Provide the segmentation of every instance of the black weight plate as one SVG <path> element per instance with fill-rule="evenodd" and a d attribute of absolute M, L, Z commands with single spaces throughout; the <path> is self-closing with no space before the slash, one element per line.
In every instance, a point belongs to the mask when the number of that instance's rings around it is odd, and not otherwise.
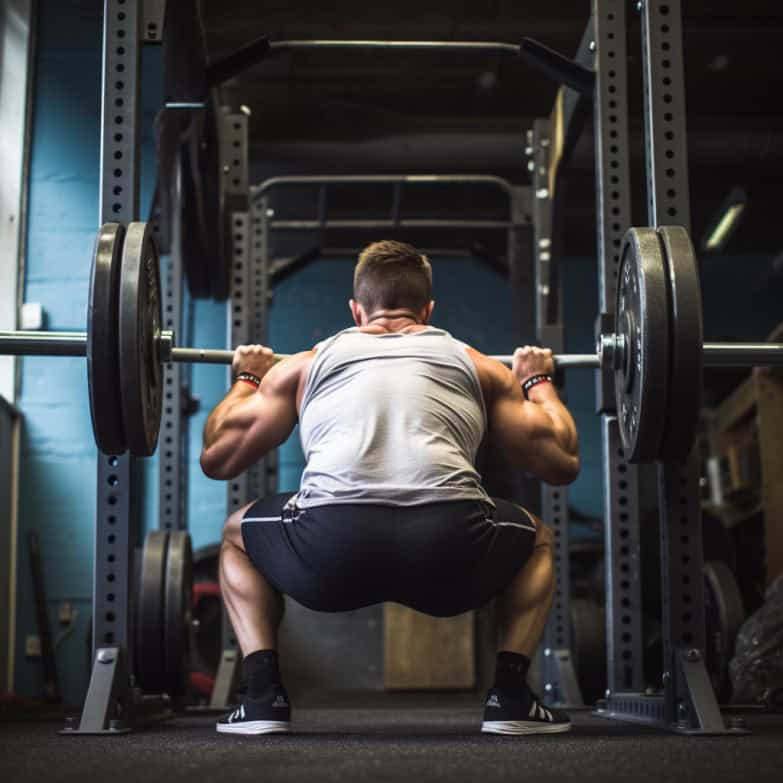
<path fill-rule="evenodd" d="M 669 287 L 671 352 L 671 367 L 666 418 L 659 457 L 664 460 L 681 461 L 686 459 L 691 450 L 701 407 L 703 354 L 702 304 L 697 258 L 687 231 L 681 227 L 659 227 L 658 232 L 664 251 L 664 259 L 667 267 Z"/>
<path fill-rule="evenodd" d="M 87 339 L 86 352 L 90 409 L 95 440 L 100 451 L 106 454 L 115 455 L 123 454 L 127 448 L 122 415 L 118 347 L 118 298 L 124 230 L 119 224 L 110 223 L 102 226 L 96 239 L 91 276 L 88 308 Z"/>
<path fill-rule="evenodd" d="M 162 412 L 162 367 L 158 356 L 157 339 L 161 324 L 159 266 L 158 256 L 149 224 L 136 222 L 128 226 L 123 247 L 120 287 L 119 333 L 121 398 L 124 427 L 129 448 L 132 454 L 143 457 L 152 455 L 156 448 Z"/>
<path fill-rule="evenodd" d="M 203 100 L 206 96 L 207 86 L 206 75 L 207 61 L 206 36 L 201 13 L 201 3 L 190 0 L 174 0 L 166 3 L 162 38 L 165 100 L 172 102 L 194 102 Z"/>
<path fill-rule="evenodd" d="M 164 650 L 166 674 L 166 691 L 175 704 L 181 704 L 186 691 L 190 669 L 190 640 L 193 574 L 192 565 L 192 548 L 189 534 L 183 531 L 173 531 L 169 535 L 165 577 L 164 624 Z"/>
<path fill-rule="evenodd" d="M 606 622 L 605 609 L 597 603 L 583 599 L 573 599 L 570 603 L 572 656 L 577 678 L 585 704 L 592 704 L 604 696 L 607 680 Z"/>
<path fill-rule="evenodd" d="M 737 635 L 745 619 L 745 613 L 740 592 L 734 575 L 729 566 L 721 561 L 705 563 L 704 568 L 706 651 L 706 667 L 713 685 L 719 703 L 729 703 L 731 696 L 731 686 L 729 664 L 734 652 Z"/>
<path fill-rule="evenodd" d="M 170 109 L 164 108 L 156 116 L 154 124 L 157 158 L 157 182 L 155 203 L 157 207 L 157 216 L 159 228 L 157 240 L 159 252 L 163 254 L 170 254 L 172 245 L 173 221 L 177 212 L 177 192 L 176 175 L 177 153 L 180 146 L 182 133 L 189 119 L 189 114 L 180 109 Z"/>
<path fill-rule="evenodd" d="M 140 572 L 137 588 L 137 603 L 135 637 L 135 673 L 142 690 L 148 694 L 162 694 L 166 688 L 166 676 L 164 652 L 164 591 L 167 559 L 168 531 L 149 531 L 146 536 L 142 552 Z"/>
<path fill-rule="evenodd" d="M 178 225 L 174 230 L 174 242 L 178 242 L 189 291 L 193 298 L 202 299 L 210 297 L 210 293 L 206 235 L 204 229 L 203 204 L 200 182 L 194 169 L 194 160 L 197 165 L 197 156 L 192 149 L 191 140 L 187 139 L 180 148 L 177 157 L 177 211 L 175 215 Z"/>
<path fill-rule="evenodd" d="M 623 366 L 615 371 L 615 387 L 617 414 L 625 458 L 631 462 L 647 462 L 659 459 L 663 425 L 669 390 L 669 316 L 667 274 L 660 242 L 654 228 L 630 228 L 624 238 L 617 291 L 616 310 L 616 332 L 626 340 Z"/>
<path fill-rule="evenodd" d="M 207 230 L 210 285 L 212 296 L 219 301 L 224 301 L 229 296 L 231 256 L 226 257 L 224 253 L 223 226 L 223 209 L 224 193 L 221 184 L 222 177 L 220 151 L 220 140 L 221 116 L 217 93 L 214 89 L 207 104 L 201 145 L 200 168 L 204 202 L 204 217 Z"/>

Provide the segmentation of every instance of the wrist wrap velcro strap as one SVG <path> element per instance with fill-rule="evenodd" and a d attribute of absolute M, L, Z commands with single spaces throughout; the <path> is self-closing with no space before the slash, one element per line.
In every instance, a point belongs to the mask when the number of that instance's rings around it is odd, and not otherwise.
<path fill-rule="evenodd" d="M 522 384 L 522 388 L 525 399 L 529 401 L 529 391 L 535 386 L 545 382 L 552 383 L 554 379 L 549 375 L 542 374 L 533 376 L 528 379 Z"/>
<path fill-rule="evenodd" d="M 248 372 L 241 372 L 236 376 L 235 381 L 243 381 L 249 383 L 253 385 L 257 388 L 260 386 L 261 380 L 258 376 Z"/>

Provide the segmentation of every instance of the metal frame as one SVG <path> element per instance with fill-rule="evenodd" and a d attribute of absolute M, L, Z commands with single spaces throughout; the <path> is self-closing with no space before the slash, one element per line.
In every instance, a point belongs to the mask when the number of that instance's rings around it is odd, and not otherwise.
<path fill-rule="evenodd" d="M 269 268 L 269 233 L 275 230 L 309 230 L 331 228 L 408 228 L 412 226 L 432 228 L 480 228 L 506 229 L 507 264 L 511 285 L 515 292 L 529 301 L 519 301 L 514 310 L 514 340 L 531 344 L 536 338 L 533 276 L 534 272 L 533 223 L 531 188 L 527 186 L 516 186 L 499 177 L 478 175 L 346 175 L 342 176 L 296 176 L 270 178 L 251 190 L 251 199 L 260 213 L 266 267 Z M 509 217 L 507 221 L 441 220 L 432 219 L 408 220 L 400 218 L 403 186 L 418 183 L 495 185 L 509 198 Z M 389 218 L 370 220 L 330 220 L 327 216 L 327 185 L 348 184 L 394 184 Z M 287 185 L 319 185 L 316 219 L 278 220 L 269 206 L 269 195 L 277 187 Z M 541 496 L 541 483 L 533 477 L 516 472 L 506 488 L 508 495 L 538 513 Z M 567 507 L 567 500 L 563 500 L 564 488 L 555 488 L 549 497 L 560 518 L 564 516 L 559 509 Z"/>
<path fill-rule="evenodd" d="M 315 49 L 348 49 L 369 50 L 454 52 L 509 54 L 515 56 L 520 55 L 520 45 L 511 43 L 480 41 L 426 41 L 322 39 L 310 40 L 299 39 L 272 41 L 268 44 L 271 51 L 285 51 Z"/>
<path fill-rule="evenodd" d="M 548 118 L 538 118 L 528 136 L 529 169 L 532 175 L 533 211 L 533 254 L 536 338 L 557 353 L 563 352 L 563 327 L 559 317 L 562 294 L 561 276 L 556 272 L 556 261 L 553 257 L 553 221 L 555 205 L 555 186 L 558 164 L 553 158 L 553 135 L 556 125 Z M 553 529 L 555 589 L 552 607 L 545 627 L 543 656 L 544 698 L 548 704 L 579 706 L 584 704 L 573 664 L 570 611 L 570 582 L 568 492 L 567 487 L 554 487 L 541 483 L 541 518 Z"/>
<path fill-rule="evenodd" d="M 530 155 L 529 167 L 532 175 L 533 209 L 533 237 L 535 262 L 534 269 L 535 311 L 536 329 L 539 334 L 545 324 L 550 323 L 550 300 L 558 294 L 557 285 L 553 285 L 552 236 L 553 207 L 554 195 L 550 173 L 550 155 L 553 127 L 548 118 L 539 118 L 534 121 L 532 132 L 528 136 Z"/>
<path fill-rule="evenodd" d="M 495 186 L 508 195 L 512 211 L 516 188 L 511 183 L 500 177 L 488 175 L 432 175 L 295 175 L 269 178 L 253 188 L 251 197 L 254 202 L 266 197 L 276 188 L 283 186 L 319 186 L 316 218 L 307 216 L 290 219 L 276 219 L 272 213 L 268 214 L 267 227 L 269 231 L 280 230 L 302 231 L 336 229 L 400 229 L 423 228 L 469 229 L 508 229 L 514 222 L 513 216 L 510 220 L 471 220 L 427 218 L 423 219 L 400 218 L 402 187 L 420 184 L 459 185 L 472 184 Z M 327 218 L 328 195 L 327 186 L 340 184 L 387 184 L 394 185 L 392 200 L 388 218 L 358 219 L 331 219 Z"/>
<path fill-rule="evenodd" d="M 163 383 L 164 395 L 160 430 L 158 507 L 159 511 L 158 526 L 160 530 L 188 530 L 187 516 L 189 433 L 187 419 L 192 410 L 190 391 L 190 374 L 187 368 L 173 362 L 163 364 Z M 173 221 L 170 254 L 161 258 L 162 327 L 176 335 L 185 332 L 183 275 L 184 271 L 179 221 Z M 141 8 L 140 34 L 145 44 L 161 44 L 166 5 L 166 0 L 142 0 Z M 177 166 L 177 177 L 182 173 Z"/>
<path fill-rule="evenodd" d="M 158 526 L 160 530 L 184 530 L 188 529 L 187 508 L 187 496 L 189 437 L 186 402 L 189 397 L 189 372 L 181 363 L 168 362 L 163 365 L 163 385 L 164 393 L 159 440 L 161 447 L 158 451 L 159 465 L 159 515 Z M 174 221 L 170 256 L 161 259 L 161 276 L 162 320 L 164 328 L 176 334 L 183 329 L 183 277 L 184 267 L 182 255 L 181 228 L 179 221 Z M 181 170 L 177 167 L 178 177 Z"/>
<path fill-rule="evenodd" d="M 70 734 L 103 734 L 129 731 L 135 716 L 135 697 L 132 679 L 133 663 L 133 602 L 131 597 L 134 575 L 134 559 L 137 528 L 132 502 L 134 459 L 129 456 L 106 455 L 98 453 L 93 599 L 93 669 L 78 728 L 69 724 L 65 731 Z M 139 42 L 140 0 L 104 0 L 103 37 L 101 155 L 99 223 L 116 222 L 127 224 L 137 218 L 139 197 L 138 134 L 140 49 Z"/>
<path fill-rule="evenodd" d="M 250 342 L 253 322 L 252 313 L 255 301 L 251 284 L 253 273 L 251 262 L 251 238 L 248 178 L 248 116 L 244 113 L 232 113 L 224 107 L 221 119 L 220 147 L 221 167 L 224 175 L 221 185 L 225 200 L 230 198 L 232 205 L 242 207 L 232 213 L 230 224 L 233 237 L 233 258 L 225 261 L 232 266 L 232 284 L 227 305 L 227 343 L 232 346 Z M 224 604 L 222 610 L 222 652 L 210 700 L 210 709 L 224 709 L 233 702 L 241 662 L 237 641 Z M 227 515 L 232 514 L 251 498 L 257 486 L 255 470 L 249 470 L 227 483 Z M 228 386 L 232 381 L 230 367 L 227 373 Z"/>
<path fill-rule="evenodd" d="M 560 86 L 550 117 L 536 119 L 527 137 L 528 168 L 532 177 L 534 232 L 533 244 L 536 335 L 540 343 L 549 346 L 556 354 L 564 351 L 563 298 L 563 283 L 558 262 L 560 228 L 557 217 L 562 215 L 563 203 L 561 172 L 580 133 L 586 111 L 584 95 L 566 86 Z M 584 702 L 574 666 L 572 653 L 568 497 L 568 488 L 541 484 L 541 516 L 554 532 L 555 589 L 553 602 L 544 633 L 543 663 L 544 691 L 547 703 L 572 707 L 584 706 Z M 585 29 L 575 59 L 580 66 L 593 69 L 592 19 Z"/>
<path fill-rule="evenodd" d="M 705 631 L 702 531 L 698 483 L 698 462 L 695 454 L 683 464 L 661 463 L 658 468 L 660 523 L 664 660 L 664 689 L 661 718 L 664 724 L 684 733 L 723 733 L 725 727 L 704 663 Z M 648 0 L 642 9 L 642 44 L 645 93 L 645 138 L 648 221 L 653 226 L 676 223 L 690 230 L 681 0 Z"/>
<path fill-rule="evenodd" d="M 252 327 L 253 341 L 263 344 L 268 344 L 268 311 L 272 301 L 272 263 L 270 257 L 268 222 L 270 217 L 267 198 L 253 200 L 251 191 L 251 206 L 250 210 L 251 228 L 250 258 L 254 283 L 254 321 Z M 269 454 L 254 467 L 255 496 L 260 497 L 277 492 L 278 455 L 276 450 Z"/>
<path fill-rule="evenodd" d="M 601 436 L 604 473 L 603 493 L 604 497 L 607 648 L 607 690 L 609 694 L 617 692 L 641 692 L 644 687 L 640 558 L 638 466 L 627 462 L 622 451 L 618 424 L 615 415 L 614 377 L 611 372 L 598 372 L 596 376 L 596 401 L 601 420 Z M 599 313 L 597 329 L 613 322 L 622 237 L 631 223 L 631 192 L 629 152 L 626 50 L 626 3 L 622 0 L 593 0 L 596 84 L 594 96 Z"/>
<path fill-rule="evenodd" d="M 608 690 L 605 702 L 599 703 L 596 714 L 609 718 L 639 722 L 685 734 L 725 734 L 736 730 L 725 727 L 704 663 L 705 635 L 702 534 L 699 501 L 697 460 L 693 457 L 683 464 L 662 463 L 658 465 L 664 653 L 663 694 L 639 693 L 639 672 L 634 669 L 640 642 L 633 624 L 628 632 L 628 649 L 622 650 L 623 637 L 617 638 L 625 618 L 637 623 L 641 616 L 638 583 L 638 559 L 633 569 L 638 544 L 638 519 L 624 521 L 630 536 L 622 552 L 623 517 L 612 496 L 618 463 L 608 459 L 606 485 L 609 513 L 607 570 L 609 629 L 613 639 L 609 663 L 617 691 Z M 642 15 L 642 59 L 644 90 L 646 172 L 649 224 L 655 226 L 674 223 L 690 228 L 688 191 L 681 5 L 679 0 L 646 0 L 638 5 Z M 623 203 L 617 203 L 617 221 L 607 229 L 607 188 L 605 161 L 627 146 L 618 142 L 615 154 L 606 131 L 628 112 L 624 107 L 608 105 L 612 98 L 599 90 L 596 97 L 596 130 L 601 216 L 599 235 L 604 254 L 601 267 L 604 273 L 618 262 L 615 241 L 623 227 Z M 611 63 L 626 63 L 618 54 L 602 63 L 601 48 L 607 55 L 625 35 L 624 24 L 610 42 L 604 37 L 623 16 L 623 0 L 594 0 L 595 17 L 599 23 L 599 79 L 624 69 Z M 617 454 L 616 421 L 604 415 L 604 455 Z M 618 613 L 615 603 L 626 584 L 629 590 Z M 614 562 L 618 543 L 621 547 L 618 562 Z M 624 564 L 633 568 L 630 574 L 623 573 Z M 605 285 L 603 309 L 610 289 Z M 614 263 L 608 264 L 607 248 Z"/>
<path fill-rule="evenodd" d="M 140 31 L 145 43 L 161 43 L 166 4 L 166 0 L 142 0 L 142 5 L 141 12 L 142 14 Z"/>

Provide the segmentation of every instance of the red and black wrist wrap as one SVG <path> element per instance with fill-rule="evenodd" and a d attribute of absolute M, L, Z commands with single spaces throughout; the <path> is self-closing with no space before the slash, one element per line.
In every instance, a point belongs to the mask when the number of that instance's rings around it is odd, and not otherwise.
<path fill-rule="evenodd" d="M 529 401 L 529 391 L 534 387 L 542 383 L 553 383 L 553 379 L 552 376 L 544 374 L 538 374 L 540 375 L 535 375 L 527 379 L 522 385 L 522 389 L 525 399 Z"/>
<path fill-rule="evenodd" d="M 247 372 L 241 372 L 236 376 L 235 381 L 242 381 L 246 383 L 252 384 L 256 389 L 260 386 L 261 378 L 251 373 Z"/>

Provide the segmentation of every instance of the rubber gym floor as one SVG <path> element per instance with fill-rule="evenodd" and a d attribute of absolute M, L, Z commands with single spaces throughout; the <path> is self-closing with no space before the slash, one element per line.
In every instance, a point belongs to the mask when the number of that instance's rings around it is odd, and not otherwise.
<path fill-rule="evenodd" d="M 59 737 L 60 721 L 25 720 L 0 722 L 0 779 L 6 783 L 103 780 L 148 782 L 165 779 L 169 783 L 218 780 L 231 781 L 382 781 L 453 780 L 578 781 L 593 780 L 650 781 L 673 780 L 718 781 L 783 781 L 783 714 L 743 713 L 750 733 L 743 736 L 690 738 L 593 717 L 588 710 L 571 711 L 574 728 L 569 734 L 529 737 L 500 737 L 480 734 L 481 698 L 477 696 L 392 696 L 382 694 L 345 697 L 297 709 L 294 716 L 295 734 L 244 738 L 216 734 L 213 714 L 192 714 L 179 716 L 127 735 L 108 737 Z"/>

